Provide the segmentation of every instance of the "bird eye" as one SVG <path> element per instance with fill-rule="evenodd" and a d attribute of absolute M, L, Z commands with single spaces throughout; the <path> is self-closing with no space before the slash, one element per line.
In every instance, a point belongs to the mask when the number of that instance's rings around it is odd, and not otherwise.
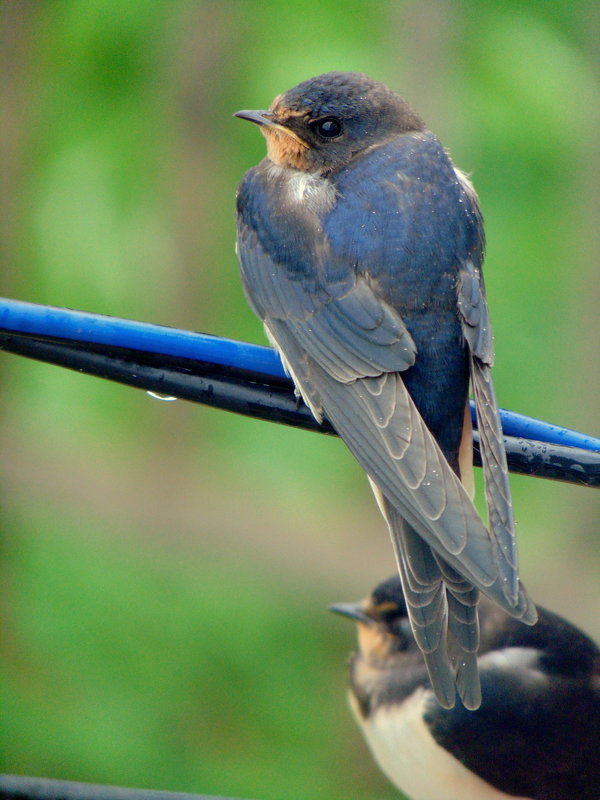
<path fill-rule="evenodd" d="M 329 118 L 321 119 L 311 123 L 312 126 L 321 137 L 329 139 L 339 136 L 342 132 L 342 126 L 339 120 L 330 116 Z"/>

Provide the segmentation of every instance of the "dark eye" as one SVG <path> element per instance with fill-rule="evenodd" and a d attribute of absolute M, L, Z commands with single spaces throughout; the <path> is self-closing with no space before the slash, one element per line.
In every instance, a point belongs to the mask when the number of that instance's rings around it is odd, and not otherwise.
<path fill-rule="evenodd" d="M 312 122 L 312 126 L 321 137 L 326 138 L 334 138 L 340 135 L 342 131 L 342 126 L 339 120 L 331 117 Z"/>

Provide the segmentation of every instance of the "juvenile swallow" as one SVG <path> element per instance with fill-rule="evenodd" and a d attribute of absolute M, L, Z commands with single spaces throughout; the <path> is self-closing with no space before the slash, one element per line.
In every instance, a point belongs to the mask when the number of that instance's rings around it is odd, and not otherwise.
<path fill-rule="evenodd" d="M 441 707 L 434 697 L 421 653 L 412 634 L 399 578 L 395 576 L 379 585 L 365 602 L 333 604 L 331 610 L 357 620 L 359 646 L 350 661 L 350 696 L 352 708 L 377 763 L 389 779 L 413 800 L 599 800 L 600 788 L 600 649 L 580 630 L 556 614 L 539 607 L 539 623 L 533 628 L 523 625 L 483 597 L 480 605 L 481 643 L 478 660 L 483 700 L 479 710 L 469 711 L 459 704 L 450 710 Z"/>
<path fill-rule="evenodd" d="M 444 708 L 454 706 L 456 689 L 465 706 L 474 710 L 481 703 L 476 657 L 479 638 L 476 606 L 480 589 L 508 613 L 532 625 L 536 619 L 535 608 L 518 579 L 513 514 L 502 434 L 491 376 L 493 344 L 481 270 L 485 237 L 477 197 L 469 181 L 453 164 L 441 144 L 402 98 L 364 74 L 335 72 L 310 79 L 276 98 L 268 111 L 240 111 L 234 115 L 257 124 L 267 141 L 267 157 L 245 174 L 237 194 L 237 249 L 246 296 L 307 405 L 318 420 L 327 418 L 366 472 L 389 528 L 415 637 L 424 655 L 436 696 Z M 490 523 L 487 529 L 472 503 L 472 428 L 467 400 L 470 378 L 476 402 Z"/>

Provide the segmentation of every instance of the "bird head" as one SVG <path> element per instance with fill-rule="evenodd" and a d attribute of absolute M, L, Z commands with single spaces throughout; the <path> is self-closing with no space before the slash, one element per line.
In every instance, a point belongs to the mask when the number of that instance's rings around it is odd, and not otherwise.
<path fill-rule="evenodd" d="M 403 133 L 424 131 L 424 123 L 404 100 L 384 85 L 360 73 L 331 72 L 305 81 L 283 94 L 277 96 L 268 111 L 238 111 L 235 116 L 257 123 L 266 137 L 268 156 L 276 165 L 326 175 L 345 167 L 356 156 L 365 150 Z"/>
<path fill-rule="evenodd" d="M 369 597 L 357 603 L 337 603 L 330 606 L 328 610 L 355 620 L 358 626 L 358 639 L 360 655 L 367 661 L 376 662 L 384 661 L 395 653 L 416 649 L 407 614 L 400 578 L 396 575 L 377 586 Z"/>

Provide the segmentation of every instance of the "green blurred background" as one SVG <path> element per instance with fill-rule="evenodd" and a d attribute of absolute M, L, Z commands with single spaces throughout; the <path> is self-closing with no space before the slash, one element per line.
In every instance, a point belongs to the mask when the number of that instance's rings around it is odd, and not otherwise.
<path fill-rule="evenodd" d="M 2 295 L 187 328 L 263 343 L 262 330 L 243 300 L 234 251 L 234 193 L 243 172 L 264 156 L 264 142 L 255 129 L 230 117 L 237 108 L 266 107 L 276 94 L 315 74 L 333 69 L 366 71 L 406 95 L 437 133 L 478 188 L 488 226 L 487 283 L 497 343 L 496 385 L 502 406 L 598 435 L 598 293 L 600 174 L 598 82 L 600 6 L 593 2 L 479 0 L 406 2 L 115 0 L 2 1 L 1 6 Z M 345 668 L 355 631 L 324 610 L 329 602 L 360 597 L 394 569 L 388 538 L 362 474 L 338 441 L 179 402 L 161 403 L 141 392 L 4 354 L 0 462 L 4 510 L 3 769 L 17 773 L 146 787 L 262 798 L 397 798 L 374 767 L 345 704 Z M 600 637 L 600 549 L 597 496 L 590 490 L 529 478 L 513 477 L 523 576 L 536 598 Z"/>

